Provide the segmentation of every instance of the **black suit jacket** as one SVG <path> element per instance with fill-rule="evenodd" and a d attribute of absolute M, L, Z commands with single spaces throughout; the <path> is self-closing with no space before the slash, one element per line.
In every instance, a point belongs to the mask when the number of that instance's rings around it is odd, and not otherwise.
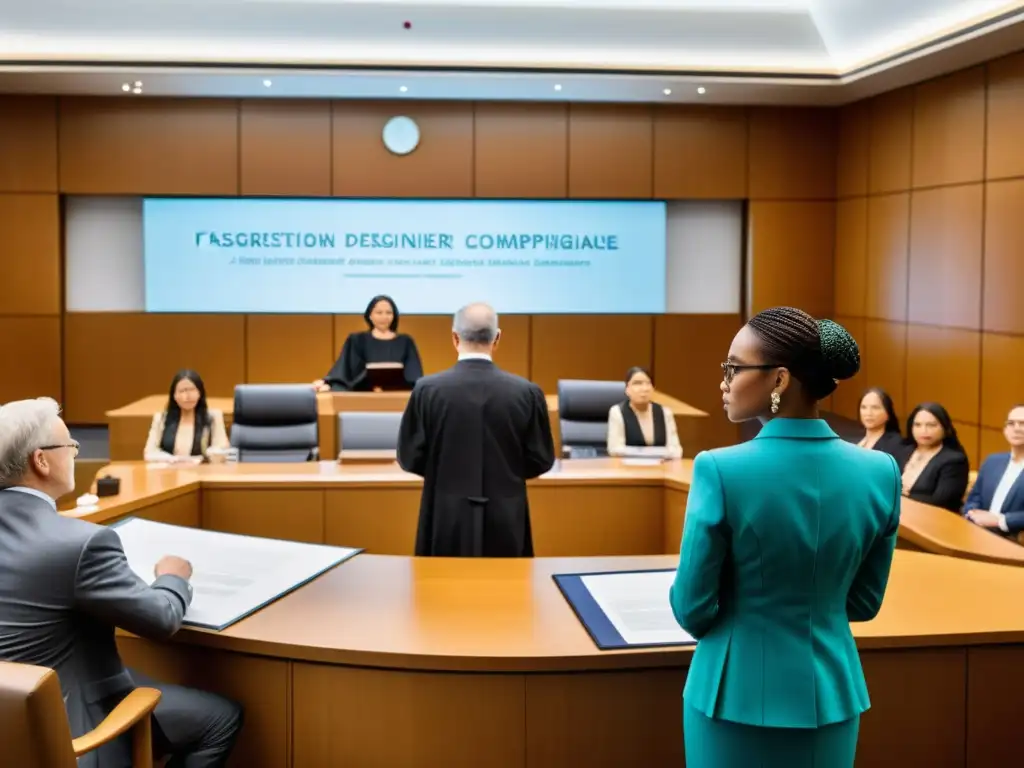
<path fill-rule="evenodd" d="M 872 448 L 872 450 L 881 451 L 898 458 L 905 449 L 906 451 L 906 445 L 900 433 L 893 431 L 886 431 L 878 440 Z"/>
<path fill-rule="evenodd" d="M 945 446 L 928 463 L 908 493 L 909 498 L 956 512 L 960 511 L 969 480 L 969 460 L 965 454 Z M 898 458 L 900 469 L 902 473 L 914 449 L 914 445 L 906 446 Z"/>
<path fill-rule="evenodd" d="M 424 477 L 415 554 L 421 556 L 533 556 L 532 539 L 525 481 L 549 470 L 554 462 L 554 448 L 545 396 L 535 383 L 503 371 L 486 359 L 465 359 L 447 371 L 420 379 L 415 386 L 401 422 L 398 446 L 398 462 L 407 471 Z"/>

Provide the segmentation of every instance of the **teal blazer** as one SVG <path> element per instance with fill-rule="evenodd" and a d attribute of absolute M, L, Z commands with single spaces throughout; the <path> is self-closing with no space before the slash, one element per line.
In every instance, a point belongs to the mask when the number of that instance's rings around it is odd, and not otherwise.
<path fill-rule="evenodd" d="M 678 567 L 669 596 L 677 622 L 698 641 L 683 691 L 687 704 L 707 716 L 749 725 L 792 728 L 812 728 L 848 720 L 871 706 L 850 622 L 874 619 L 882 605 L 896 541 L 900 514 L 901 476 L 892 455 L 863 449 L 840 439 L 823 420 L 775 419 L 766 423 L 756 438 L 746 443 L 699 454 L 694 462 Z"/>

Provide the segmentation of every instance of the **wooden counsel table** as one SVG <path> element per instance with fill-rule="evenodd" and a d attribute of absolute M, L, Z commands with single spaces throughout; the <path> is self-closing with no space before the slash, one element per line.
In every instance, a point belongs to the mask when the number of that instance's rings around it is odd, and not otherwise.
<path fill-rule="evenodd" d="M 538 552 L 590 554 L 653 552 L 647 556 L 546 558 L 527 560 L 435 559 L 364 553 L 220 633 L 185 630 L 167 645 L 121 636 L 125 660 L 163 679 L 221 692 L 246 706 L 246 725 L 232 765 L 253 768 L 361 766 L 614 767 L 683 766 L 680 697 L 692 650 L 684 648 L 600 652 L 550 579 L 553 573 L 674 568 L 677 557 L 652 553 L 674 549 L 682 521 L 691 463 L 637 468 L 612 460 L 563 462 L 530 487 Z M 1012 545 L 942 510 L 906 503 L 901 537 L 963 558 L 898 550 L 885 603 L 877 620 L 854 626 L 874 705 L 862 720 L 858 766 L 1006 766 L 1018 763 L 1015 701 L 1024 687 L 1024 568 L 971 561 L 966 557 L 1024 563 Z M 228 530 L 258 530 L 369 548 L 372 553 L 412 545 L 408 501 L 418 497 L 419 482 L 396 467 L 317 465 L 237 465 L 150 469 L 142 465 L 112 465 L 107 471 L 122 478 L 121 493 L 80 516 L 106 523 L 130 515 Z"/>
<path fill-rule="evenodd" d="M 365 393 L 361 392 L 318 393 L 318 423 L 320 455 L 324 460 L 338 455 L 337 415 L 344 412 L 359 411 L 404 411 L 410 393 L 404 392 Z M 150 395 L 125 406 L 106 412 L 109 427 L 110 461 L 132 461 L 141 459 L 153 416 L 166 408 L 167 399 L 166 395 Z M 652 397 L 655 401 L 671 409 L 676 418 L 677 430 L 687 455 L 693 456 L 707 447 L 702 430 L 702 422 L 706 421 L 708 414 L 657 390 Z M 208 407 L 223 411 L 226 426 L 229 430 L 233 419 L 233 398 L 209 397 Z M 556 448 L 560 450 L 560 440 L 557 395 L 546 395 Z"/>

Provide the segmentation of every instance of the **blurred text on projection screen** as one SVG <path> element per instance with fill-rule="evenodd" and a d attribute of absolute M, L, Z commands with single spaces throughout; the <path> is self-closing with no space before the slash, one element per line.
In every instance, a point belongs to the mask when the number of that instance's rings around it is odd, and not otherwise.
<path fill-rule="evenodd" d="M 179 199 L 147 198 L 143 207 L 145 306 L 148 312 L 363 313 L 370 296 L 390 294 L 404 313 L 448 314 L 469 301 L 486 300 L 504 313 L 664 313 L 666 302 L 666 207 L 664 202 L 586 201 L 350 200 Z"/>

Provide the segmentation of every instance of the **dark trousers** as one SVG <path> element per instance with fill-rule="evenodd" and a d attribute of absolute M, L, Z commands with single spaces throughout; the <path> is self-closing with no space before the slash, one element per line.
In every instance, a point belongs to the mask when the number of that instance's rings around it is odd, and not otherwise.
<path fill-rule="evenodd" d="M 238 704 L 213 693 L 155 681 L 136 670 L 130 670 L 130 674 L 138 687 L 150 687 L 160 690 L 162 695 L 154 713 L 153 735 L 155 756 L 160 757 L 172 756 L 165 768 L 220 768 L 226 764 L 243 723 L 243 710 Z"/>

